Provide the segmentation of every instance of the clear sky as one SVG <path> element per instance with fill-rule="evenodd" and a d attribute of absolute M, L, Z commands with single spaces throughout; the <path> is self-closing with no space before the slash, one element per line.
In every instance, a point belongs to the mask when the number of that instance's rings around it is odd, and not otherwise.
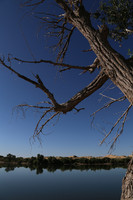
<path fill-rule="evenodd" d="M 129 105 L 128 100 L 120 104 L 118 103 L 106 110 L 99 112 L 96 117 L 92 127 L 91 124 L 92 119 L 90 115 L 104 104 L 107 99 L 102 97 L 100 93 L 110 96 L 114 98 L 122 96 L 121 92 L 109 81 L 99 90 L 79 105 L 77 107 L 85 107 L 86 109 L 78 113 L 73 111 L 65 115 L 61 115 L 59 120 L 56 120 L 44 129 L 44 135 L 40 136 L 42 145 L 37 141 L 33 142 L 32 138 L 36 124 L 41 114 L 33 110 L 27 110 L 24 117 L 22 112 L 18 112 L 14 109 L 16 105 L 25 103 L 34 104 L 47 99 L 45 95 L 31 84 L 21 80 L 9 71 L 0 66 L 0 152 L 1 156 L 10 153 L 19 156 L 32 156 L 38 154 L 38 153 L 51 156 L 70 156 L 74 155 L 81 156 L 85 156 L 89 155 L 96 156 L 102 156 L 107 155 L 111 144 L 110 142 L 114 138 L 116 131 L 102 146 L 98 145 L 103 138 L 103 131 L 108 132 L 115 121 L 126 108 Z M 22 0 L 0 0 L 0 23 L 1 27 L 0 36 L 0 56 L 11 54 L 17 57 L 30 60 L 34 59 L 48 59 L 55 60 L 55 53 L 47 47 L 53 45 L 55 41 L 54 39 L 50 40 L 48 37 L 44 37 L 45 30 L 41 29 L 42 25 L 39 20 L 35 19 L 31 14 L 25 14 L 29 9 L 19 7 Z M 36 65 L 24 64 L 16 62 L 11 66 L 16 70 L 34 79 L 33 73 L 34 74 L 38 73 L 46 85 L 55 96 L 58 102 L 62 103 L 66 101 L 91 82 L 98 72 L 98 70 L 92 74 L 86 73 L 80 76 L 80 71 L 67 71 L 60 74 L 55 67 L 47 64 L 38 64 Z M 65 60 L 66 63 L 82 65 L 88 65 L 93 62 L 94 56 L 92 53 L 84 53 L 81 51 L 88 48 L 88 43 L 78 31 L 76 31 Z M 112 153 L 118 155 L 128 155 L 132 153 L 133 147 L 133 135 L 132 133 L 133 113 L 131 108 L 125 127 L 124 132 L 118 140 L 116 147 Z M 132 49 L 132 38 L 128 41 L 123 42 L 121 49 L 117 43 L 112 43 L 113 47 L 127 57 L 128 48 Z M 58 9 L 54 4 L 50 4 L 44 9 L 53 11 L 53 8 Z M 97 1 L 95 0 L 91 8 L 96 6 Z M 52 0 L 48 2 L 53 2 Z"/>

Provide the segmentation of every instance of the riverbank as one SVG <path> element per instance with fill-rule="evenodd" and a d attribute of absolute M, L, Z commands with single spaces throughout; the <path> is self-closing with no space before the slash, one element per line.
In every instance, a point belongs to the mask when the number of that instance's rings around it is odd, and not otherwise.
<path fill-rule="evenodd" d="M 28 166 L 33 165 L 37 166 L 54 165 L 92 165 L 105 165 L 128 164 L 131 158 L 131 156 L 117 156 L 109 155 L 102 157 L 94 157 L 90 156 L 82 157 L 73 156 L 69 157 L 53 157 L 55 156 L 44 157 L 44 156 L 39 154 L 35 157 L 26 158 L 20 157 L 16 157 L 15 155 L 9 154 L 6 156 L 0 156 L 0 165 L 10 164 L 11 165 L 17 165 Z"/>
<path fill-rule="evenodd" d="M 7 172 L 13 170 L 17 167 L 21 167 L 30 168 L 30 170 L 36 170 L 37 175 L 38 174 L 43 172 L 43 169 L 47 169 L 48 171 L 53 172 L 57 170 L 58 169 L 62 170 L 62 171 L 75 169 L 80 170 L 96 170 L 103 169 L 110 170 L 110 169 L 118 167 L 123 168 L 127 168 L 128 164 L 131 159 L 131 156 L 114 156 L 110 155 L 102 157 L 91 157 L 93 156 L 81 157 L 74 156 L 68 157 L 52 157 L 54 156 L 44 157 L 45 156 L 39 154 L 35 157 L 26 158 L 20 157 L 16 157 L 15 155 L 9 154 L 6 156 L 0 156 L 0 168 L 4 167 Z"/>

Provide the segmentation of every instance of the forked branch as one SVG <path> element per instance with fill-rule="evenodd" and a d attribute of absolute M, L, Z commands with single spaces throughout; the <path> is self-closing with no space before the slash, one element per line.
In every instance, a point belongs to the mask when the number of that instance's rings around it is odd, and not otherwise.
<path fill-rule="evenodd" d="M 39 128 L 40 123 L 47 114 L 48 113 L 52 111 L 50 110 L 48 110 L 46 111 L 45 112 L 39 120 L 35 128 L 34 134 L 33 137 L 35 137 L 39 135 L 41 133 L 42 133 L 44 127 L 54 118 L 59 114 L 60 114 L 60 112 L 56 112 L 50 117 L 46 120 L 45 121 Z"/>
<path fill-rule="evenodd" d="M 61 113 L 66 114 L 66 113 L 71 111 L 74 109 L 78 111 L 83 110 L 81 109 L 77 109 L 76 106 L 82 101 L 99 89 L 108 79 L 108 77 L 104 72 L 104 70 L 101 70 L 100 72 L 94 80 L 87 86 L 82 90 L 75 95 L 69 100 L 66 102 L 61 104 L 57 103 L 56 99 L 55 99 L 53 94 L 46 88 L 44 84 L 40 78 L 38 74 L 35 77 L 37 81 L 35 81 L 21 74 L 16 71 L 10 66 L 5 63 L 5 60 L 0 58 L 0 61 L 2 65 L 3 66 L 14 73 L 15 74 L 20 78 L 32 84 L 36 87 L 42 90 L 47 96 L 50 100 L 50 102 L 45 102 L 45 101 L 42 103 L 47 103 L 50 105 L 48 106 L 32 105 L 24 104 L 18 106 L 21 107 L 25 107 L 41 109 L 45 109 L 45 110 L 42 116 L 38 122 L 36 127 L 35 130 L 35 134 L 33 135 L 38 135 L 42 130 L 47 123 L 51 121 L 54 117 Z M 46 119 L 43 125 L 38 129 L 40 123 L 48 113 L 50 113 L 52 112 L 54 113 L 50 118 Z M 34 62 L 33 60 L 32 64 Z"/>
<path fill-rule="evenodd" d="M 110 130 L 105 136 L 101 142 L 100 144 L 103 144 L 105 141 L 110 135 L 113 131 L 118 125 L 122 121 L 122 124 L 119 126 L 117 131 L 116 134 L 115 138 L 114 138 L 110 148 L 110 150 L 113 149 L 114 145 L 116 142 L 118 138 L 122 133 L 124 129 L 124 127 L 127 117 L 128 114 L 130 109 L 131 109 L 132 105 L 130 103 L 130 105 L 117 120 Z M 127 97 L 123 96 L 117 99 L 112 98 L 105 95 L 102 95 L 105 97 L 111 99 L 109 100 L 112 100 L 107 103 L 102 107 L 93 113 L 91 116 L 93 116 L 93 120 L 91 121 L 93 121 L 96 114 L 97 113 L 102 110 L 107 108 L 111 106 L 113 103 L 120 102 L 124 101 L 126 98 Z M 123 121 L 121 120 L 123 119 Z"/>
<path fill-rule="evenodd" d="M 114 129 L 119 123 L 124 117 L 124 119 L 122 123 L 121 129 L 118 135 L 118 132 L 117 135 L 114 140 L 113 144 L 114 144 L 116 140 L 117 140 L 119 136 L 123 131 L 124 125 L 129 111 L 132 106 L 130 103 L 130 105 L 123 113 L 118 119 L 111 129 L 107 135 L 106 133 L 106 135 L 102 141 L 101 140 L 101 144 L 105 141 L 107 137 L 111 134 Z"/>
<path fill-rule="evenodd" d="M 93 119 L 95 117 L 96 113 L 97 113 L 102 110 L 111 106 L 113 103 L 118 102 L 124 101 L 126 98 L 127 97 L 123 96 L 117 99 L 110 98 L 111 100 L 111 101 L 107 103 L 102 107 L 95 111 L 91 116 L 93 116 Z M 104 94 L 104 96 L 105 96 L 105 95 Z M 109 97 L 108 96 L 108 98 L 109 98 Z"/>
<path fill-rule="evenodd" d="M 119 130 L 119 129 L 118 129 L 116 137 L 115 137 L 113 142 L 110 148 L 111 149 L 113 149 L 114 145 L 121 134 L 123 133 L 124 127 L 127 117 L 128 114 L 130 109 L 131 109 L 132 105 L 130 103 L 130 105 L 120 118 L 118 119 L 114 126 L 114 129 L 118 123 L 119 123 L 121 119 L 123 119 L 122 124 L 120 128 L 120 131 Z M 113 130 L 113 127 L 112 128 Z"/>
<path fill-rule="evenodd" d="M 50 100 L 54 106 L 57 106 L 58 104 L 55 99 L 53 95 L 45 86 L 41 80 L 39 76 L 40 75 L 36 75 L 35 77 L 37 80 L 37 82 L 32 80 L 32 79 L 29 78 L 19 73 L 12 68 L 10 67 L 12 66 L 7 65 L 3 59 L 1 57 L 0 59 L 0 63 L 6 68 L 15 74 L 20 78 L 32 84 L 36 87 L 41 89 L 47 96 Z"/>

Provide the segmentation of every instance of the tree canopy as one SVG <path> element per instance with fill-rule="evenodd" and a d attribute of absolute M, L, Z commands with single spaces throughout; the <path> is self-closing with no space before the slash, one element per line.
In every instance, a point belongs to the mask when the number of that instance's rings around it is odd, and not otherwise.
<path fill-rule="evenodd" d="M 128 0 L 110 0 L 107 2 L 103 2 L 101 3 L 99 11 L 95 18 L 100 18 L 101 23 L 107 23 L 109 26 L 110 32 L 110 36 L 114 39 L 120 41 L 122 41 L 122 39 L 128 39 L 129 33 L 132 33 L 133 25 L 133 2 Z"/>

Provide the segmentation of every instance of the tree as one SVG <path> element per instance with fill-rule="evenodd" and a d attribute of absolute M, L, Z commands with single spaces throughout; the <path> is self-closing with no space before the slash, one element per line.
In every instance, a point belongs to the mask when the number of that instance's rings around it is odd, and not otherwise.
<path fill-rule="evenodd" d="M 117 122 L 118 123 L 123 117 L 125 122 L 128 112 L 131 107 L 133 103 L 133 67 L 132 69 L 133 62 L 133 58 L 132 54 L 129 49 L 131 57 L 128 59 L 126 59 L 119 53 L 114 49 L 113 49 L 108 41 L 109 36 L 115 40 L 121 43 L 123 39 L 128 39 L 133 32 L 133 3 L 129 0 L 109 0 L 108 3 L 101 3 L 100 9 L 99 9 L 94 12 L 88 12 L 85 8 L 84 3 L 80 0 L 54 0 L 62 9 L 60 13 L 54 14 L 40 13 L 44 16 L 36 16 L 41 20 L 42 20 L 47 27 L 49 32 L 48 33 L 51 37 L 54 36 L 59 38 L 57 46 L 59 49 L 56 61 L 48 60 L 43 59 L 35 61 L 28 61 L 18 58 L 9 56 L 8 59 L 9 65 L 5 60 L 5 58 L 0 58 L 1 65 L 14 73 L 22 79 L 34 85 L 38 88 L 42 90 L 49 98 L 50 102 L 42 102 L 49 106 L 44 106 L 20 105 L 20 107 L 34 107 L 40 109 L 46 109 L 46 110 L 40 119 L 37 125 L 35 130 L 35 134 L 38 135 L 42 130 L 45 125 L 57 115 L 61 113 L 65 114 L 70 111 L 74 109 L 81 111 L 75 108 L 82 101 L 96 91 L 109 79 L 123 92 L 124 96 L 110 102 L 106 107 L 110 106 L 113 102 L 129 99 L 130 105 Z M 62 67 L 61 72 L 64 71 L 74 69 L 83 71 L 84 73 L 88 71 L 91 73 L 97 68 L 100 68 L 99 73 L 95 79 L 86 87 L 66 102 L 59 104 L 52 93 L 48 90 L 40 78 L 38 74 L 35 76 L 35 80 L 32 80 L 16 71 L 11 67 L 12 60 L 21 62 L 26 63 L 49 63 L 53 65 L 60 66 Z M 63 62 L 71 40 L 73 34 L 75 29 L 78 29 L 81 33 L 88 41 L 91 49 L 87 51 L 92 51 L 95 53 L 96 57 L 92 65 L 84 67 L 85 66 L 74 66 Z M 26 7 L 30 7 L 37 8 L 35 6 L 44 5 L 48 2 L 45 0 L 35 2 L 31 0 L 27 1 L 23 4 Z M 54 113 L 39 129 L 39 124 L 40 122 L 48 112 L 54 112 Z M 92 24 L 93 20 L 92 19 L 93 17 L 97 19 L 97 24 L 96 29 Z"/>
<path fill-rule="evenodd" d="M 108 3 L 101 3 L 101 7 L 93 12 L 88 12 L 85 8 L 84 1 L 78 0 L 54 0 L 61 9 L 59 13 L 52 14 L 43 12 L 36 15 L 43 23 L 47 28 L 49 36 L 58 38 L 58 42 L 56 46 L 58 50 L 56 61 L 43 59 L 39 60 L 26 60 L 9 55 L 7 61 L 1 57 L 0 59 L 1 65 L 14 73 L 20 78 L 30 83 L 44 92 L 50 100 L 48 101 L 44 101 L 40 104 L 35 105 L 23 104 L 19 105 L 19 108 L 24 108 L 29 107 L 44 110 L 43 114 L 39 120 L 35 128 L 34 136 L 38 136 L 42 131 L 46 124 L 50 122 L 52 119 L 61 114 L 65 114 L 75 109 L 78 112 L 84 108 L 77 109 L 76 106 L 104 85 L 109 78 L 122 92 L 124 94 L 117 99 L 110 98 L 110 102 L 106 104 L 100 109 L 93 114 L 94 116 L 99 111 L 110 106 L 114 103 L 123 101 L 127 98 L 130 104 L 118 119 L 114 125 L 104 138 L 101 143 L 109 136 L 117 125 L 122 122 L 121 128 L 118 127 L 117 134 L 112 144 L 111 149 L 123 131 L 124 125 L 129 111 L 133 104 L 133 59 L 131 50 L 129 50 L 130 58 L 126 60 L 122 55 L 112 48 L 108 40 L 109 36 L 120 43 L 125 39 L 128 39 L 133 32 L 133 3 L 129 0 L 124 1 L 122 0 L 109 0 Z M 29 63 L 33 64 L 40 63 L 48 63 L 52 65 L 61 67 L 60 72 L 73 69 L 82 71 L 82 73 L 88 72 L 93 73 L 97 67 L 99 69 L 99 73 L 93 81 L 87 86 L 76 94 L 66 102 L 62 103 L 58 103 L 51 91 L 46 87 L 38 74 L 35 75 L 35 81 L 17 72 L 12 66 L 13 61 L 18 61 L 24 63 Z M 76 29 L 84 36 L 89 43 L 90 47 L 88 51 L 93 51 L 96 57 L 91 65 L 87 66 L 78 66 L 64 63 L 64 59 L 72 39 L 73 34 Z M 27 1 L 22 4 L 26 7 L 32 7 L 32 10 L 41 5 L 46 5 L 47 1 L 42 0 L 43 1 Z M 51 114 L 41 126 L 40 123 L 46 117 L 48 113 Z M 94 22 L 93 18 L 96 18 L 98 24 L 91 24 Z M 120 20 L 122 16 L 122 21 Z"/>
<path fill-rule="evenodd" d="M 16 156 L 9 153 L 9 155 L 8 153 L 6 157 L 9 162 L 11 161 L 15 161 L 16 160 Z"/>
<path fill-rule="evenodd" d="M 93 12 L 87 11 L 82 0 L 53 0 L 61 9 L 59 13 L 44 13 L 38 14 L 37 17 L 48 27 L 48 33 L 51 37 L 54 36 L 59 39 L 57 44 L 58 52 L 56 61 L 43 59 L 39 60 L 26 60 L 19 58 L 9 56 L 7 61 L 1 57 L 0 59 L 1 65 L 14 73 L 22 79 L 30 83 L 44 92 L 50 100 L 48 101 L 43 101 L 42 104 L 33 105 L 23 104 L 18 106 L 22 108 L 29 107 L 45 110 L 43 113 L 36 126 L 34 136 L 38 136 L 42 131 L 46 124 L 50 122 L 52 119 L 61 114 L 66 114 L 74 109 L 78 112 L 83 109 L 77 109 L 76 106 L 104 85 L 109 78 L 122 92 L 124 95 L 116 99 L 111 99 L 111 101 L 100 109 L 107 108 L 114 103 L 123 101 L 127 98 L 130 104 L 119 118 L 106 136 L 101 143 L 103 143 L 107 137 L 111 134 L 115 127 L 122 121 L 121 129 L 120 127 L 113 142 L 112 147 L 123 131 L 124 125 L 128 114 L 133 104 L 133 57 L 130 51 L 130 58 L 127 59 L 114 49 L 112 47 L 108 39 L 110 37 L 115 40 L 116 40 L 121 44 L 124 39 L 128 39 L 133 32 L 133 3 L 129 0 L 110 0 L 107 2 L 101 4 L 100 9 L 97 9 Z M 46 87 L 38 74 L 35 75 L 35 79 L 33 80 L 21 74 L 12 68 L 12 61 L 18 61 L 24 63 L 47 63 L 61 67 L 60 72 L 73 69 L 82 71 L 83 73 L 88 72 L 93 73 L 96 68 L 98 68 L 99 72 L 95 79 L 87 86 L 76 94 L 66 102 L 59 104 L 54 96 L 47 87 Z M 87 52 L 92 51 L 95 53 L 96 57 L 93 63 L 88 66 L 78 66 L 64 63 L 64 58 L 71 42 L 72 36 L 76 29 L 84 36 L 89 43 L 90 48 Z M 43 5 L 47 4 L 47 0 L 35 1 L 29 0 L 23 3 L 25 7 L 32 7 L 32 9 L 36 9 L 39 5 Z M 49 112 L 52 115 L 41 125 L 39 124 Z M 93 18 L 97 20 L 97 24 L 93 24 Z"/>

